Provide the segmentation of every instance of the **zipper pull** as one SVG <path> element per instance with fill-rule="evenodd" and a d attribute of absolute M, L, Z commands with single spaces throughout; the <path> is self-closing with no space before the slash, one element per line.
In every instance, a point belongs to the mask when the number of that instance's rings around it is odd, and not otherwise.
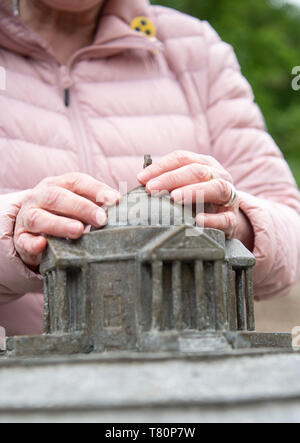
<path fill-rule="evenodd" d="M 66 107 L 70 107 L 70 89 L 72 86 L 72 79 L 71 77 L 69 68 L 66 66 L 61 66 L 60 69 L 60 83 L 64 92 L 64 102 Z"/>
<path fill-rule="evenodd" d="M 64 96 L 65 106 L 68 107 L 69 107 L 70 103 L 70 89 L 68 88 L 64 90 Z"/>

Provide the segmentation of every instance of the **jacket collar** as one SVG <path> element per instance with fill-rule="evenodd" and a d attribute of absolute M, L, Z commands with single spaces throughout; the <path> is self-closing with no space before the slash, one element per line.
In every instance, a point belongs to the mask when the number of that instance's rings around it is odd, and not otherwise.
<path fill-rule="evenodd" d="M 130 24 L 133 19 L 138 16 L 148 16 L 150 12 L 150 7 L 149 0 L 107 0 L 102 14 L 99 21 L 98 29 L 96 33 L 94 43 L 87 48 L 80 50 L 80 58 L 85 58 L 90 57 L 97 58 L 109 56 L 127 49 L 138 48 L 154 52 L 161 48 L 161 43 L 152 41 L 141 33 L 138 33 L 131 29 Z M 45 53 L 53 54 L 50 47 L 38 36 L 24 25 L 20 19 L 14 17 L 10 9 L 8 0 L 1 0 L 0 5 L 0 46 L 13 52 L 26 56 L 41 58 L 45 57 Z"/>

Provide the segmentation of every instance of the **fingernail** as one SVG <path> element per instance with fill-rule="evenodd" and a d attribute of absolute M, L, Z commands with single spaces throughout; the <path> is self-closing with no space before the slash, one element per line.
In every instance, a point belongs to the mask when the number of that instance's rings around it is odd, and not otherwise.
<path fill-rule="evenodd" d="M 82 224 L 78 222 L 72 222 L 68 224 L 68 229 L 70 236 L 77 235 L 81 233 L 82 229 Z"/>
<path fill-rule="evenodd" d="M 109 191 L 107 191 L 104 196 L 104 205 L 108 206 L 112 206 L 113 205 L 118 201 L 120 200 L 121 196 L 119 192 Z"/>
<path fill-rule="evenodd" d="M 107 222 L 107 217 L 105 211 L 102 209 L 98 209 L 95 214 L 96 224 L 99 226 L 105 226 Z"/>
<path fill-rule="evenodd" d="M 147 186 L 150 191 L 159 190 L 161 189 L 161 182 L 158 180 L 152 180 L 154 181 L 150 181 L 147 185 Z"/>

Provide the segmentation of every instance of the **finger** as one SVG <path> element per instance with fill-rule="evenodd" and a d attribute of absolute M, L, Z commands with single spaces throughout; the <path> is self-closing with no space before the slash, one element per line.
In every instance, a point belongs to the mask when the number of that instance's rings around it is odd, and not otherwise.
<path fill-rule="evenodd" d="M 196 221 L 197 225 L 202 227 L 211 228 L 223 231 L 226 234 L 227 238 L 232 238 L 237 225 L 237 217 L 235 213 L 231 211 L 227 211 L 229 212 L 225 212 L 217 214 L 198 214 L 196 217 Z"/>
<path fill-rule="evenodd" d="M 138 174 L 137 178 L 142 184 L 146 184 L 150 180 L 163 174 L 163 173 L 171 171 L 192 163 L 197 163 L 208 166 L 211 166 L 222 169 L 222 166 L 212 157 L 187 151 L 176 151 L 163 157 L 156 162 L 146 168 Z"/>
<path fill-rule="evenodd" d="M 232 188 L 229 183 L 225 180 L 221 179 L 215 179 L 208 182 L 205 182 L 183 187 L 175 190 L 171 192 L 171 197 L 175 202 L 188 204 L 195 203 L 211 203 L 219 205 L 223 205 L 227 204 L 230 200 L 232 196 Z"/>
<path fill-rule="evenodd" d="M 93 202 L 66 189 L 55 186 L 47 188 L 44 188 L 46 191 L 37 188 L 35 192 L 34 205 L 56 214 L 76 219 L 81 221 L 86 224 L 89 224 L 95 227 L 100 227 L 106 224 L 107 219 L 105 211 Z"/>
<path fill-rule="evenodd" d="M 33 266 L 38 266 L 41 261 L 42 253 L 47 245 L 47 241 L 45 237 L 39 236 L 35 236 L 29 233 L 24 233 L 20 235 L 15 243 L 16 250 L 22 259 L 25 264 Z"/>
<path fill-rule="evenodd" d="M 102 204 L 108 206 L 110 206 L 116 203 L 120 200 L 121 196 L 118 191 L 86 174 L 78 173 L 70 173 L 61 176 L 48 178 L 44 180 L 44 183 L 53 186 L 58 186 L 67 189 L 72 192 L 88 199 L 96 203 Z"/>
<path fill-rule="evenodd" d="M 146 187 L 149 192 L 159 190 L 164 190 L 171 191 L 177 188 L 189 185 L 207 181 L 212 180 L 215 176 L 215 178 L 219 177 L 219 173 L 217 169 L 204 165 L 197 163 L 191 163 L 191 164 L 177 169 L 163 174 L 156 178 L 151 180 L 147 183 Z"/>
<path fill-rule="evenodd" d="M 57 237 L 75 239 L 79 239 L 82 235 L 84 230 L 84 226 L 81 222 L 64 217 L 58 216 L 39 208 L 28 208 L 22 212 L 22 227 L 16 226 L 16 233 L 17 237 L 24 232 L 27 232 L 33 234 L 41 234 L 41 233 Z"/>

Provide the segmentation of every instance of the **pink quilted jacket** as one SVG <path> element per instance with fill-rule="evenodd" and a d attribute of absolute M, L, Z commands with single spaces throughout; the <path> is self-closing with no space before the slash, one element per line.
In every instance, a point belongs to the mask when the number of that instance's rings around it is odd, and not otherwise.
<path fill-rule="evenodd" d="M 155 158 L 178 149 L 188 150 L 214 156 L 233 176 L 240 195 L 241 207 L 252 223 L 255 234 L 255 254 L 257 261 L 254 273 L 256 299 L 264 298 L 287 292 L 299 276 L 300 262 L 300 198 L 293 177 L 277 146 L 265 130 L 263 119 L 247 82 L 241 75 L 239 66 L 231 47 L 223 42 L 208 24 L 166 8 L 150 6 L 148 0 L 108 0 L 94 44 L 76 53 L 65 67 L 59 65 L 49 47 L 12 15 L 1 0 L 0 10 L 0 74 L 6 69 L 6 89 L 0 92 L 0 325 L 6 327 L 8 334 L 33 334 L 42 332 L 43 302 L 41 277 L 28 269 L 16 254 L 13 241 L 14 222 L 25 192 L 36 185 L 47 176 L 59 175 L 71 171 L 83 171 L 118 189 L 119 181 L 127 181 L 129 189 L 137 184 L 136 174 L 141 169 L 143 153 L 151 153 Z M 157 43 L 131 29 L 129 25 L 135 16 L 148 16 L 157 26 Z M 65 106 L 65 89 L 70 90 L 70 106 Z"/>

